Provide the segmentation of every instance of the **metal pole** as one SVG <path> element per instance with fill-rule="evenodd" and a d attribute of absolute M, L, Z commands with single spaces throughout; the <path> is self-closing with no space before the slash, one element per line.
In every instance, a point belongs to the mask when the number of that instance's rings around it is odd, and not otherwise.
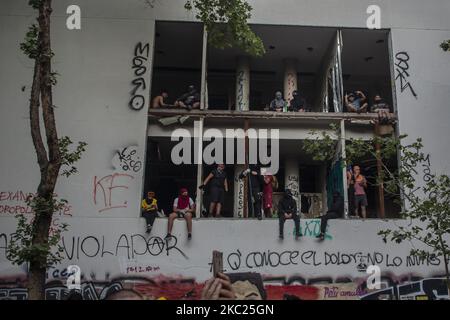
<path fill-rule="evenodd" d="M 384 184 L 382 178 L 382 168 L 381 151 L 381 147 L 378 141 L 375 145 L 376 150 L 377 170 L 377 174 L 379 179 L 378 192 L 379 200 L 378 198 L 379 204 L 379 213 L 378 217 L 384 220 L 385 216 L 384 194 Z M 378 138 L 379 136 L 379 125 L 380 124 L 376 123 L 375 128 L 375 134 Z"/>
<path fill-rule="evenodd" d="M 345 125 L 345 121 L 343 118 L 340 122 L 340 126 L 341 132 L 340 136 L 341 142 L 341 152 L 343 164 L 342 172 L 343 178 L 343 184 L 344 210 L 344 218 L 348 220 L 349 214 L 348 192 L 347 177 L 347 172 L 346 151 L 346 144 Z"/>

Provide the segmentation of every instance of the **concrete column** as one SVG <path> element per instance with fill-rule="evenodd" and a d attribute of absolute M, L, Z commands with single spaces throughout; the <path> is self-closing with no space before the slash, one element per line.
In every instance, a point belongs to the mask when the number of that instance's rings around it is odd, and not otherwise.
<path fill-rule="evenodd" d="M 235 165 L 234 178 L 234 217 L 237 218 L 243 218 L 244 216 L 244 205 L 246 197 L 245 198 L 245 193 L 244 180 L 238 178 L 240 173 L 244 170 L 245 170 L 245 165 Z"/>
<path fill-rule="evenodd" d="M 295 89 L 296 91 L 298 87 L 297 68 L 297 60 L 295 59 L 290 58 L 284 60 L 284 98 L 288 103 L 292 98 L 292 94 Z"/>
<path fill-rule="evenodd" d="M 242 56 L 238 58 L 236 72 L 236 101 L 235 105 L 237 111 L 248 111 L 250 102 L 250 58 Z"/>
<path fill-rule="evenodd" d="M 289 189 L 291 190 L 294 197 L 296 199 L 298 211 L 300 214 L 300 200 L 299 177 L 299 170 L 298 161 L 294 158 L 290 158 L 292 159 L 287 159 L 285 163 L 285 189 Z"/>

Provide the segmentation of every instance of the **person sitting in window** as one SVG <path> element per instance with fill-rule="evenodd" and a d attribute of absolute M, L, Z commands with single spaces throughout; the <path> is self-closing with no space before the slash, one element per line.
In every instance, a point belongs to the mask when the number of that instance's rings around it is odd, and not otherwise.
<path fill-rule="evenodd" d="M 286 189 L 282 199 L 279 200 L 278 206 L 279 228 L 279 238 L 282 239 L 284 238 L 284 224 L 287 219 L 293 219 L 295 224 L 295 236 L 297 240 L 300 236 L 300 218 L 297 211 L 297 205 L 296 201 L 293 197 L 292 191 L 290 189 Z"/>
<path fill-rule="evenodd" d="M 188 110 L 201 108 L 200 107 L 200 95 L 194 85 L 190 85 L 188 88 L 186 93 L 185 93 L 181 96 L 175 101 L 175 106 L 188 109 Z"/>
<path fill-rule="evenodd" d="M 141 206 L 142 208 L 142 215 L 145 219 L 147 224 L 146 233 L 148 234 L 152 231 L 153 224 L 157 215 L 158 207 L 157 203 L 157 199 L 155 198 L 155 194 L 152 190 L 147 193 L 147 198 L 142 200 Z"/>
<path fill-rule="evenodd" d="M 378 115 L 378 122 L 381 124 L 387 124 L 390 122 L 391 118 L 389 114 L 390 112 L 390 106 L 386 103 L 384 101 L 380 94 L 376 94 L 373 101 L 374 102 L 370 109 L 370 112 L 379 114 Z"/>
<path fill-rule="evenodd" d="M 286 105 L 286 103 L 281 92 L 279 91 L 277 91 L 275 95 L 275 99 L 271 101 L 270 108 L 269 106 L 270 111 L 283 112 Z"/>
<path fill-rule="evenodd" d="M 344 213 L 344 200 L 340 193 L 337 191 L 333 193 L 333 202 L 331 206 L 325 215 L 321 216 L 321 219 L 320 234 L 317 236 L 321 241 L 324 240 L 326 228 L 327 226 L 328 220 L 342 218 L 342 217 Z"/>
<path fill-rule="evenodd" d="M 172 106 L 166 103 L 167 99 L 169 96 L 167 90 L 163 89 L 158 96 L 155 97 L 152 102 L 152 108 L 166 108 Z"/>
<path fill-rule="evenodd" d="M 189 197 L 187 188 L 181 188 L 178 197 L 174 200 L 173 205 L 173 212 L 169 215 L 168 226 L 168 232 L 166 238 L 171 237 L 171 233 L 173 226 L 174 220 L 177 218 L 183 218 L 186 220 L 188 232 L 188 240 L 192 239 L 192 220 L 193 214 L 195 210 L 195 204 L 193 200 Z"/>
<path fill-rule="evenodd" d="M 293 97 L 290 101 L 289 111 L 300 112 L 305 112 L 306 110 L 307 105 L 306 100 L 302 97 L 298 91 L 299 90 L 294 90 L 293 93 Z"/>
<path fill-rule="evenodd" d="M 210 182 L 210 200 L 209 215 L 215 217 L 220 217 L 221 211 L 225 198 L 225 192 L 228 192 L 228 182 L 226 177 L 225 166 L 224 164 L 218 164 L 216 169 L 213 170 L 206 178 L 203 183 L 199 188 L 202 189 Z"/>
<path fill-rule="evenodd" d="M 345 94 L 345 103 L 348 112 L 359 113 L 366 113 L 368 110 L 368 104 L 366 101 L 367 99 L 363 92 L 359 91 L 354 92 L 356 93 Z"/>

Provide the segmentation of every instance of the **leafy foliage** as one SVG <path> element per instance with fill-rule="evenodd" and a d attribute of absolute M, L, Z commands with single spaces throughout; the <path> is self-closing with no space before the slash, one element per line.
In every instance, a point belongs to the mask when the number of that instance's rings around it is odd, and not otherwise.
<path fill-rule="evenodd" d="M 62 169 L 61 167 L 62 172 L 61 174 L 67 177 L 78 172 L 76 168 L 72 165 L 80 159 L 83 152 L 85 152 L 87 144 L 86 142 L 79 142 L 74 151 L 71 152 L 69 149 L 73 143 L 69 137 L 65 136 L 59 139 L 59 147 L 62 159 Z"/>
<path fill-rule="evenodd" d="M 58 200 L 53 196 L 50 200 L 37 196 L 31 196 L 27 199 L 27 203 L 34 212 L 34 217 L 28 217 L 24 214 L 17 214 L 16 217 L 18 221 L 16 232 L 11 236 L 11 240 L 8 246 L 7 257 L 12 263 L 20 265 L 26 262 L 35 261 L 42 267 L 49 267 L 62 260 L 63 247 L 59 243 L 62 232 L 66 231 L 68 225 L 64 223 L 55 223 L 49 233 L 47 244 L 34 244 L 32 240 L 37 231 L 34 221 L 38 215 L 45 215 L 51 212 L 60 211 L 67 203 L 66 199 Z"/>
<path fill-rule="evenodd" d="M 405 241 L 415 241 L 424 244 L 424 249 L 413 248 L 409 254 L 423 260 L 435 259 L 442 256 L 445 266 L 447 282 L 450 289 L 450 283 L 448 266 L 450 254 L 450 247 L 448 242 L 450 231 L 450 177 L 444 174 L 438 175 L 431 171 L 430 155 L 423 152 L 423 143 L 421 137 L 409 143 L 406 142 L 407 135 L 402 135 L 397 138 L 393 136 L 381 137 L 377 136 L 368 141 L 360 139 L 349 139 L 346 143 L 346 162 L 351 163 L 357 159 L 366 156 L 380 159 L 382 169 L 376 184 L 383 184 L 387 193 L 404 198 L 407 203 L 403 208 L 400 214 L 401 218 L 416 222 L 407 225 L 378 231 L 384 242 L 391 241 L 397 243 L 401 243 Z M 326 131 L 321 132 L 322 139 L 312 139 L 304 144 L 304 149 L 307 153 L 312 154 L 315 160 L 330 161 L 335 158 L 335 139 Z M 400 160 L 399 166 L 393 169 L 388 165 L 388 161 L 392 159 L 398 152 Z M 381 146 L 378 154 L 375 145 Z M 417 183 L 420 179 L 424 181 Z"/>
<path fill-rule="evenodd" d="M 265 49 L 262 41 L 251 29 L 247 22 L 251 17 L 251 13 L 252 7 L 244 0 L 188 0 L 185 4 L 185 8 L 188 10 L 196 9 L 196 18 L 202 21 L 205 25 L 208 32 L 208 41 L 214 46 L 221 49 L 232 47 L 237 47 L 254 56 L 261 56 L 265 54 Z"/>

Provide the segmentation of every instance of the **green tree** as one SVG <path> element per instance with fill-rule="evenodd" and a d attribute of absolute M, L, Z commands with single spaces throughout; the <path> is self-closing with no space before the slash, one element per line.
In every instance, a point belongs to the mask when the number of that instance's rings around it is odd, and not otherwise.
<path fill-rule="evenodd" d="M 266 52 L 262 41 L 251 29 L 247 22 L 251 17 L 252 7 L 244 0 L 188 0 L 185 5 L 186 10 L 195 10 L 196 14 L 196 18 L 203 22 L 208 33 L 208 39 L 209 43 L 218 48 L 237 47 L 254 56 L 261 56 Z"/>
<path fill-rule="evenodd" d="M 381 137 L 376 136 L 369 140 L 355 139 L 349 139 L 346 143 L 346 158 L 343 162 L 350 163 L 362 157 L 380 158 L 381 171 L 376 180 L 376 185 L 383 184 L 385 192 L 396 197 L 402 205 L 401 199 L 405 200 L 399 217 L 410 223 L 378 231 L 384 242 L 391 241 L 398 244 L 407 241 L 423 244 L 421 248 L 411 248 L 410 255 L 418 258 L 421 262 L 441 259 L 444 265 L 447 285 L 450 291 L 450 276 L 448 267 L 450 255 L 450 249 L 449 245 L 450 235 L 450 177 L 445 174 L 439 174 L 433 173 L 429 154 L 423 153 L 423 144 L 420 138 L 410 143 L 406 143 L 407 135 L 402 135 L 398 137 L 392 136 Z M 339 133 L 336 127 L 332 127 L 333 135 L 326 131 L 319 132 L 315 131 L 311 132 L 313 138 L 304 142 L 303 149 L 316 160 L 329 162 L 336 158 Z M 398 166 L 393 167 L 388 164 L 398 154 L 400 160 Z M 375 147 L 378 143 L 380 151 Z"/>
<path fill-rule="evenodd" d="M 8 257 L 12 262 L 17 264 L 28 263 L 28 297 L 33 300 L 44 299 L 46 268 L 60 261 L 62 248 L 58 246 L 61 233 L 66 229 L 67 225 L 61 224 L 51 227 L 53 214 L 66 204 L 66 200 L 58 199 L 54 193 L 56 184 L 60 173 L 67 176 L 77 172 L 73 165 L 80 157 L 85 148 L 86 144 L 81 141 L 73 150 L 71 146 L 72 142 L 68 137 L 58 138 L 53 101 L 52 88 L 56 83 L 56 73 L 52 71 L 51 62 L 54 55 L 51 49 L 50 30 L 51 0 L 29 0 L 29 6 L 38 11 L 37 24 L 32 25 L 26 35 L 25 40 L 21 45 L 21 49 L 29 58 L 34 60 L 34 67 L 29 108 L 31 134 L 40 171 L 40 181 L 35 194 L 28 198 L 27 202 L 33 210 L 34 214 L 30 220 L 26 216 L 19 214 L 17 228 L 8 247 Z M 41 124 L 45 133 L 45 139 L 41 133 Z"/>
<path fill-rule="evenodd" d="M 21 49 L 29 58 L 34 60 L 34 66 L 30 102 L 29 106 L 31 134 L 40 171 L 40 180 L 36 193 L 27 200 L 29 206 L 33 209 L 34 215 L 31 220 L 22 214 L 17 215 L 18 223 L 17 228 L 8 247 L 8 258 L 14 263 L 19 264 L 28 263 L 28 298 L 34 300 L 45 298 L 45 277 L 47 268 L 61 261 L 63 250 L 59 243 L 61 233 L 67 229 L 67 224 L 62 224 L 51 227 L 53 214 L 67 204 L 66 200 L 57 198 L 54 192 L 59 175 L 69 176 L 78 170 L 72 165 L 79 160 L 86 147 L 86 143 L 80 141 L 76 147 L 72 147 L 72 141 L 67 137 L 58 138 L 54 110 L 52 89 L 56 82 L 56 73 L 52 71 L 51 62 L 54 55 L 52 51 L 50 33 L 52 6 L 52 0 L 29 0 L 29 5 L 38 12 L 37 23 L 32 25 L 26 35 L 25 40 L 21 45 Z M 252 9 L 246 1 L 236 0 L 222 0 L 218 1 L 202 0 L 192 0 L 185 3 L 185 8 L 189 10 L 196 9 L 198 18 L 204 23 L 209 33 L 209 42 L 215 46 L 221 48 L 236 46 L 253 55 L 262 55 L 265 51 L 261 40 L 251 30 L 247 23 Z M 42 123 L 45 134 L 45 140 L 41 133 Z"/>

